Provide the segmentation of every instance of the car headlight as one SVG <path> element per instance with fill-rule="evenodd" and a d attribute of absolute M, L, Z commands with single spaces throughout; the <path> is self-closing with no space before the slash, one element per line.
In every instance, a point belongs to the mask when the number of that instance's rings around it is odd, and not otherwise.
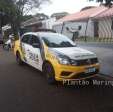
<path fill-rule="evenodd" d="M 67 65 L 71 65 L 76 66 L 77 65 L 77 61 L 69 58 L 70 57 L 68 57 L 64 55 L 60 55 L 58 56 L 57 57 L 58 61 L 60 64 Z"/>
<path fill-rule="evenodd" d="M 70 61 L 68 57 L 62 55 L 58 55 L 60 56 L 57 56 L 58 62 L 61 64 L 66 65 L 70 65 Z"/>
<path fill-rule="evenodd" d="M 52 52 L 60 64 L 64 65 L 68 65 L 75 66 L 77 65 L 77 61 L 69 58 L 68 56 L 62 54 L 51 50 L 51 54 Z"/>
<path fill-rule="evenodd" d="M 78 65 L 77 61 L 72 59 L 70 59 L 70 61 L 71 65 L 76 66 Z"/>

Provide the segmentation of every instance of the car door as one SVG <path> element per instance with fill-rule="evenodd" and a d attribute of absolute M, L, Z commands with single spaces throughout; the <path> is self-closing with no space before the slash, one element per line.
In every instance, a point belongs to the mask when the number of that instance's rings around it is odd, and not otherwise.
<path fill-rule="evenodd" d="M 21 49 L 23 56 L 25 62 L 29 64 L 30 64 L 30 58 L 29 54 L 30 50 L 30 46 L 29 42 L 31 37 L 31 35 L 27 34 L 28 35 L 24 35 L 22 38 L 21 43 Z"/>
<path fill-rule="evenodd" d="M 38 37 L 34 35 L 32 35 L 30 41 L 30 52 L 29 56 L 30 54 L 30 59 L 31 65 L 40 70 L 42 70 L 42 63 L 43 63 L 41 55 L 41 45 L 40 41 Z"/>

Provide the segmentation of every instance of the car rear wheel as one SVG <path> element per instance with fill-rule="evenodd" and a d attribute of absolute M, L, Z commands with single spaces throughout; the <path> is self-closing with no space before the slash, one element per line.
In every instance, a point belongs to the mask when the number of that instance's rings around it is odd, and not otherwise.
<path fill-rule="evenodd" d="M 45 63 L 43 67 L 43 74 L 46 75 L 47 80 L 49 84 L 55 84 L 56 80 L 55 79 L 55 73 L 53 68 L 51 64 L 49 63 Z"/>
<path fill-rule="evenodd" d="M 18 65 L 23 65 L 23 61 L 22 60 L 19 52 L 17 52 L 16 57 L 16 61 Z"/>

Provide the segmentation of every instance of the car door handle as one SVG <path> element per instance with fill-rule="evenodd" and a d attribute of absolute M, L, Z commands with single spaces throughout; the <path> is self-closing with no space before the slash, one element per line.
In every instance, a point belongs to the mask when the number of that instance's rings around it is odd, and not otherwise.
<path fill-rule="evenodd" d="M 26 51 L 31 51 L 29 49 Z"/>

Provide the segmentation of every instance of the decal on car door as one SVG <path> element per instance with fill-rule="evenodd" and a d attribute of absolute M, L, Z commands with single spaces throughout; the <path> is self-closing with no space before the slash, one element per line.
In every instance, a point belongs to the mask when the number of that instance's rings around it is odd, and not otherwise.
<path fill-rule="evenodd" d="M 31 52 L 29 52 L 29 58 L 37 63 L 39 62 L 39 58 L 38 55 Z"/>
<path fill-rule="evenodd" d="M 22 43 L 20 43 L 21 53 L 22 51 L 22 56 L 25 62 L 27 61 L 25 55 L 26 55 L 25 48 L 24 44 Z"/>

